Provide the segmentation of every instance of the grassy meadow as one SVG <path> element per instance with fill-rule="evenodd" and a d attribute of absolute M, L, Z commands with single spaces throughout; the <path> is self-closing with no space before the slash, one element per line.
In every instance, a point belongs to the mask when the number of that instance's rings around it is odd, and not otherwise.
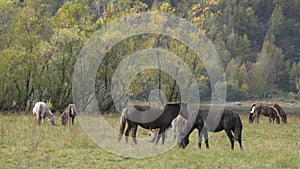
<path fill-rule="evenodd" d="M 40 126 L 37 125 L 35 117 L 31 113 L 25 114 L 5 114 L 1 113 L 0 118 L 0 168 L 103 168 L 107 168 L 111 169 L 116 168 L 168 168 L 172 169 L 179 168 L 300 168 L 300 117 L 295 115 L 288 115 L 288 125 L 268 124 L 268 117 L 260 117 L 260 124 L 249 124 L 247 114 L 241 114 L 243 125 L 243 141 L 244 151 L 240 150 L 236 141 L 234 152 L 230 148 L 230 144 L 225 132 L 215 133 L 210 135 L 210 149 L 202 148 L 200 151 L 197 147 L 197 133 L 195 129 L 190 138 L 190 143 L 186 149 L 180 149 L 176 147 L 162 154 L 151 157 L 138 159 L 119 156 L 105 151 L 98 146 L 86 135 L 77 118 L 75 121 L 75 126 L 51 126 L 48 121 L 44 124 Z M 105 117 L 109 123 L 113 128 L 117 129 L 119 121 L 119 117 L 106 115 Z M 147 137 L 148 131 L 139 128 L 138 133 L 138 137 Z M 60 120 L 58 117 L 57 121 L 60 125 Z M 123 138 L 123 142 L 117 144 L 125 144 Z"/>

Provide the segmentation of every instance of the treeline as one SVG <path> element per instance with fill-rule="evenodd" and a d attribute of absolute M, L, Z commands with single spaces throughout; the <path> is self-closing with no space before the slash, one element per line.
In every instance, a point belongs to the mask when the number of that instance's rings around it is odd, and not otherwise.
<path fill-rule="evenodd" d="M 72 76 L 75 62 L 83 46 L 92 35 L 96 31 L 117 18 L 146 11 L 167 13 L 187 19 L 202 30 L 212 42 L 220 55 L 226 75 L 227 85 L 227 99 L 232 100 L 269 97 L 288 97 L 292 99 L 300 98 L 300 49 L 300 3 L 296 0 L 258 0 L 254 1 L 244 0 L 189 0 L 185 1 L 177 0 L 160 1 L 156 0 L 120 0 L 116 1 L 100 0 L 75 0 L 71 1 L 63 0 L 0 0 L 0 79 L 0 110 L 8 110 L 17 108 L 23 110 L 29 110 L 35 101 L 40 100 L 53 104 L 53 109 L 60 109 L 72 102 Z M 193 51 L 179 41 L 166 36 L 144 34 L 131 37 L 119 43 L 108 53 L 99 67 L 96 79 L 95 91 L 100 107 L 104 111 L 109 110 L 113 104 L 110 94 L 111 90 L 111 79 L 116 68 L 121 60 L 136 51 L 151 48 L 162 48 L 174 53 L 190 65 L 199 85 L 201 97 L 209 99 L 211 88 L 208 75 L 203 65 Z M 176 101 L 180 96 L 179 88 L 174 78 L 159 70 L 145 70 L 135 76 L 129 88 L 129 94 L 132 99 L 147 99 L 153 89 L 161 89 L 165 92 L 167 101 Z"/>

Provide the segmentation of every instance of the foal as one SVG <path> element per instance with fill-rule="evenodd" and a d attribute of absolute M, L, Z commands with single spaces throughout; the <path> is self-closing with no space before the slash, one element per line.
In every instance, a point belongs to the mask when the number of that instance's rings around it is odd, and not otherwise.
<path fill-rule="evenodd" d="M 175 142 L 179 135 L 185 122 L 186 122 L 186 118 L 185 120 L 181 115 L 178 115 L 172 122 L 170 126 L 170 128 L 172 128 L 174 136 L 173 137 L 173 143 Z M 151 143 L 152 143 L 156 140 L 157 134 L 159 130 L 157 129 L 150 129 L 149 134 Z M 167 137 L 167 132 L 168 131 L 165 131 L 166 133 L 165 133 Z"/>

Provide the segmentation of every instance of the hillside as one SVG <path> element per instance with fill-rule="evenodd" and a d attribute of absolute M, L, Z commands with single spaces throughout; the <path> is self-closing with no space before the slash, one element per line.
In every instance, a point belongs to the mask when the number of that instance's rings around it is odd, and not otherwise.
<path fill-rule="evenodd" d="M 201 98 L 207 100 L 211 99 L 211 93 L 216 86 L 227 85 L 227 100 L 238 100 L 272 98 L 285 98 L 289 100 L 300 99 L 300 5 L 299 0 L 259 0 L 255 1 L 241 0 L 189 0 L 185 1 L 175 0 L 160 1 L 156 0 L 120 0 L 116 1 L 102 0 L 21 0 L 0 0 L 0 80 L 0 110 L 19 109 L 29 110 L 38 99 L 51 103 L 54 109 L 60 109 L 73 101 L 72 90 L 74 66 L 82 48 L 96 32 L 118 18 L 131 16 L 145 12 L 166 13 L 183 18 L 199 28 L 211 40 L 219 55 L 226 74 L 226 83 L 211 84 L 205 65 L 198 59 L 193 50 L 179 40 L 171 37 L 150 34 L 136 35 L 125 39 L 116 44 L 105 56 L 99 66 L 95 81 L 95 93 L 102 111 L 113 108 L 113 100 L 111 94 L 114 72 L 122 60 L 136 52 L 145 49 L 163 49 L 172 53 L 184 60 L 190 68 L 198 85 Z M 181 99 L 180 87 L 176 81 L 177 76 L 170 76 L 165 71 L 151 69 L 139 72 L 132 78 L 136 83 L 129 84 L 127 92 L 130 98 L 149 102 L 149 94 L 156 89 L 164 90 L 166 101 L 176 101 Z M 111 32 L 111 37 L 116 36 L 119 32 Z M 174 66 L 178 67 L 178 63 L 173 62 Z"/>

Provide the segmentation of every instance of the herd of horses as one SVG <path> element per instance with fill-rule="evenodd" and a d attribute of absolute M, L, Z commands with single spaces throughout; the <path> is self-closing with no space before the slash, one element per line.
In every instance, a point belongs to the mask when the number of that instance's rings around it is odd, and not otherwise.
<path fill-rule="evenodd" d="M 157 107 L 151 108 L 148 106 L 144 106 L 136 105 L 129 107 L 123 109 L 120 119 L 119 137 L 116 140 L 120 141 L 124 133 L 126 122 L 128 126 L 125 132 L 126 145 L 128 142 L 128 137 L 131 135 L 135 144 L 137 144 L 136 134 L 138 126 L 150 130 L 150 136 L 152 136 L 151 142 L 158 143 L 162 136 L 162 144 L 164 144 L 166 135 L 166 130 L 171 126 L 174 130 L 174 141 L 178 136 L 177 143 L 180 148 L 185 148 L 189 143 L 189 137 L 194 129 L 198 129 L 198 146 L 200 149 L 203 136 L 206 144 L 206 148 L 209 148 L 208 132 L 219 132 L 224 130 L 230 141 L 231 145 L 231 149 L 234 149 L 234 141 L 238 142 L 241 150 L 243 149 L 242 142 L 242 132 L 243 126 L 239 114 L 228 109 L 224 109 L 221 113 L 216 110 L 201 109 L 197 112 L 189 115 L 186 103 L 178 102 L 171 103 L 167 103 L 164 107 Z M 249 123 L 259 123 L 260 114 L 269 117 L 269 122 L 274 123 L 275 118 L 277 124 L 280 124 L 280 118 L 283 123 L 287 124 L 287 116 L 282 107 L 277 104 L 263 104 L 257 103 L 252 106 L 249 115 Z M 156 112 L 160 112 L 160 116 L 155 115 L 157 118 L 147 121 L 149 114 L 152 114 Z M 218 117 L 218 119 L 214 119 L 214 116 Z M 210 115 L 210 119 L 208 119 L 209 113 Z M 181 117 L 181 120 L 177 119 Z"/>
<path fill-rule="evenodd" d="M 208 132 L 219 132 L 224 130 L 230 141 L 231 145 L 231 149 L 234 149 L 234 141 L 238 142 L 241 150 L 243 149 L 242 142 L 242 133 L 243 125 L 239 114 L 228 109 L 218 110 L 199 109 L 198 112 L 189 114 L 187 103 L 179 102 L 170 102 L 162 106 L 153 107 L 137 105 L 129 106 L 123 109 L 120 119 L 119 135 L 117 139 L 120 143 L 125 131 L 125 137 L 126 145 L 128 142 L 128 137 L 131 136 L 135 144 L 138 144 L 136 137 L 138 126 L 149 130 L 152 138 L 151 142 L 159 143 L 160 138 L 162 138 L 162 144 L 165 143 L 167 129 L 172 127 L 174 131 L 174 137 L 173 141 L 177 140 L 178 148 L 185 148 L 189 143 L 189 137 L 195 128 L 198 130 L 198 147 L 201 148 L 202 138 L 204 137 L 206 148 L 209 148 Z M 259 117 L 262 115 L 269 117 L 269 123 L 275 123 L 280 124 L 280 117 L 283 124 L 287 124 L 287 116 L 282 107 L 277 104 L 265 104 L 257 103 L 252 105 L 249 114 L 249 123 L 259 123 Z M 33 113 L 37 118 L 38 124 L 45 121 L 47 117 L 52 125 L 56 125 L 55 118 L 53 114 L 44 102 L 37 102 L 33 109 Z M 62 125 L 74 125 L 74 119 L 77 113 L 75 104 L 69 104 L 68 106 L 62 114 L 61 119 Z M 125 129 L 127 123 L 126 131 Z"/>

